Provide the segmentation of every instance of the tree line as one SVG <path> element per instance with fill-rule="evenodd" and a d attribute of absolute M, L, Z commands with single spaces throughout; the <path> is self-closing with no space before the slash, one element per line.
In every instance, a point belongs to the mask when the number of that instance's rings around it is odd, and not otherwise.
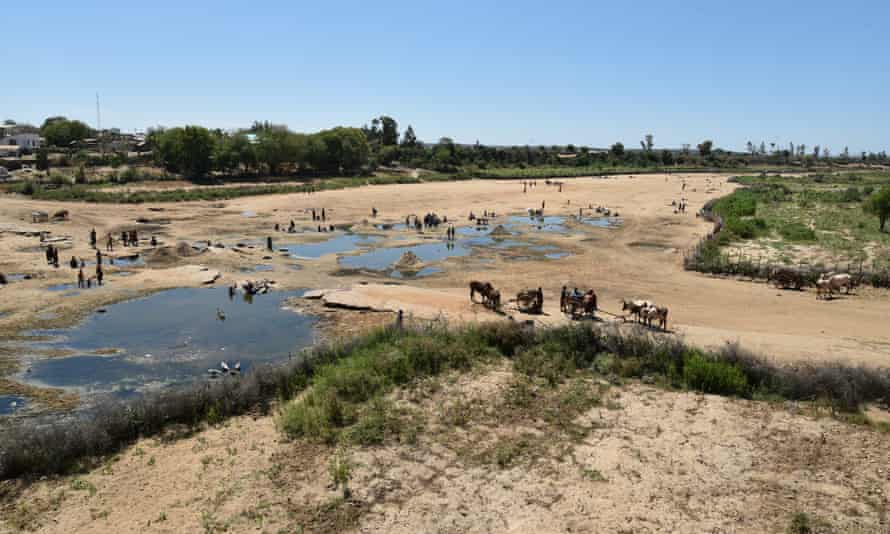
<path fill-rule="evenodd" d="M 809 165 L 816 161 L 830 158 L 843 163 L 855 160 L 846 148 L 837 155 L 825 147 L 814 146 L 811 154 L 806 145 L 791 143 L 787 149 L 774 144 L 748 142 L 746 153 L 731 152 L 716 148 L 713 140 L 705 140 L 695 145 L 684 144 L 680 150 L 658 149 L 653 134 L 644 135 L 638 150 L 628 150 L 620 141 L 605 149 L 594 149 L 585 146 L 561 145 L 488 146 L 480 143 L 460 144 L 445 136 L 433 143 L 422 143 L 411 124 L 402 132 L 394 117 L 384 115 L 375 118 L 360 128 L 338 127 L 314 133 L 300 133 L 270 122 L 255 122 L 251 127 L 231 132 L 194 125 L 167 129 L 160 127 L 149 129 L 146 140 L 155 164 L 191 179 L 200 179 L 212 174 L 227 175 L 355 175 L 369 173 L 381 166 L 397 166 L 429 169 L 444 173 L 484 171 L 491 168 L 564 167 L 635 167 L 686 166 L 740 167 L 756 163 L 784 165 L 795 163 Z M 58 116 L 47 118 L 39 129 L 47 145 L 66 148 L 97 133 L 82 122 Z M 870 163 L 888 162 L 886 152 L 861 154 L 861 160 Z M 126 161 L 127 154 L 107 154 L 110 163 Z M 38 154 L 38 167 L 47 168 L 46 151 Z"/>
<path fill-rule="evenodd" d="M 189 126 L 166 129 L 158 128 L 150 130 L 146 138 L 156 163 L 171 172 L 180 173 L 191 179 L 199 179 L 214 171 L 225 174 L 264 173 L 275 175 L 303 173 L 333 175 L 353 175 L 368 170 L 369 146 L 366 136 L 359 128 L 338 127 L 310 134 L 292 132 L 284 126 L 256 122 L 250 129 L 233 132 L 209 129 L 199 126 Z"/>

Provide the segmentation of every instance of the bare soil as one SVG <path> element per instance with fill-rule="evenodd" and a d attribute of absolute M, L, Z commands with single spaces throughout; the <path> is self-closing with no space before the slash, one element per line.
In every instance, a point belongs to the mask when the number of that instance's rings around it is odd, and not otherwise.
<path fill-rule="evenodd" d="M 415 441 L 375 447 L 338 449 L 319 443 L 283 440 L 271 417 L 241 417 L 183 440 L 144 440 L 87 474 L 41 481 L 24 489 L 8 483 L 0 521 L 0 531 L 33 530 L 40 532 L 346 532 L 785 532 L 795 513 L 807 513 L 818 532 L 887 533 L 890 486 L 890 441 L 885 434 L 822 417 L 812 407 L 745 401 L 691 393 L 670 392 L 638 383 L 615 385 L 583 375 L 555 389 L 531 385 L 527 404 L 515 392 L 523 380 L 505 362 L 465 375 L 448 375 L 393 393 L 392 399 L 423 422 Z M 328 469 L 334 456 L 351 464 L 348 499 L 333 484 Z M 573 401 L 578 413 L 566 422 L 547 414 L 550 407 Z M 579 403 L 566 394 L 574 388 L 591 394 Z"/>

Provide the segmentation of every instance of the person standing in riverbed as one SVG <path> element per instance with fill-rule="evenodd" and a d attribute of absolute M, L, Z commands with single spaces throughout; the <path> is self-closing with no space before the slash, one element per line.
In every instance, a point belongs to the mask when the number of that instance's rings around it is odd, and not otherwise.
<path fill-rule="evenodd" d="M 96 261 L 97 265 L 101 265 L 102 263 L 102 255 L 101 251 L 97 250 L 96 253 Z"/>
<path fill-rule="evenodd" d="M 103 284 L 104 273 L 102 268 L 101 265 L 97 265 L 96 268 L 96 273 L 97 285 L 100 286 Z"/>
<path fill-rule="evenodd" d="M 85 286 L 85 278 L 84 273 L 82 267 L 78 272 L 78 283 L 77 281 L 78 288 L 84 288 Z"/>
<path fill-rule="evenodd" d="M 96 248 L 97 242 L 97 236 L 95 228 L 93 228 L 90 232 L 90 244 L 92 248 Z"/>
<path fill-rule="evenodd" d="M 107 238 L 106 247 L 106 251 L 113 251 L 113 238 L 111 234 L 109 233 Z M 101 256 L 101 255 L 97 249 L 97 255 Z"/>

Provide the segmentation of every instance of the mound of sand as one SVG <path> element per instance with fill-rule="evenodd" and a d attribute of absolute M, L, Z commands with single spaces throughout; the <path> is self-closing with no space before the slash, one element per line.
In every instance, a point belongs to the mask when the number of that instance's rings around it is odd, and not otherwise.
<path fill-rule="evenodd" d="M 498 225 L 491 231 L 490 235 L 497 236 L 507 236 L 512 235 L 510 231 L 506 229 L 503 225 Z"/>
<path fill-rule="evenodd" d="M 186 242 L 180 242 L 173 246 L 165 246 L 154 249 L 145 255 L 145 260 L 148 265 L 167 265 L 175 263 L 185 258 L 190 258 L 202 254 L 204 250 L 198 251 Z"/>
<path fill-rule="evenodd" d="M 415 255 L 412 251 L 405 251 L 398 261 L 393 264 L 393 268 L 400 271 L 415 271 L 421 269 L 423 265 L 419 257 Z"/>

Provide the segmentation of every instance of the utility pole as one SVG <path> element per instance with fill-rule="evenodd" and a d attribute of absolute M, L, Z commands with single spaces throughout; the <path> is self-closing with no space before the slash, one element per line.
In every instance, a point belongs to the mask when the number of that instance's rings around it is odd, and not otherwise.
<path fill-rule="evenodd" d="M 102 141 L 101 119 L 99 95 L 97 91 L 96 96 L 96 103 L 97 125 L 97 142 L 99 146 L 100 154 L 104 155 L 104 147 Z"/>

